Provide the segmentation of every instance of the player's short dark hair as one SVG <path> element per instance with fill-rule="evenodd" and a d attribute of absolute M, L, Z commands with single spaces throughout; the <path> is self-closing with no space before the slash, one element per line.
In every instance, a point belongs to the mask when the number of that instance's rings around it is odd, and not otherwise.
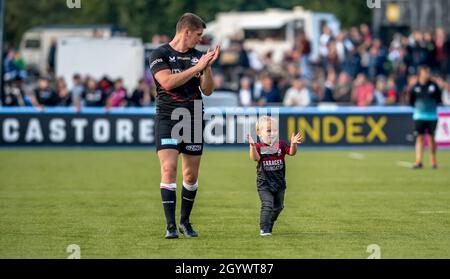
<path fill-rule="evenodd" d="M 180 18 L 177 23 L 176 27 L 176 31 L 177 33 L 186 28 L 187 28 L 191 31 L 197 30 L 201 28 L 206 28 L 206 25 L 204 21 L 198 16 L 192 13 L 184 13 Z"/>
<path fill-rule="evenodd" d="M 425 64 L 422 64 L 418 66 L 417 72 L 419 72 L 423 70 L 429 71 L 430 69 L 430 67 L 429 66 Z"/>

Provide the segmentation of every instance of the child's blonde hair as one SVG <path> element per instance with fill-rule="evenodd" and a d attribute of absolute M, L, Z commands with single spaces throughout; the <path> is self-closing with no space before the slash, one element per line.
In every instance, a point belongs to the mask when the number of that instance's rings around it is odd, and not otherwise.
<path fill-rule="evenodd" d="M 266 115 L 264 116 L 259 117 L 257 122 L 256 123 L 256 132 L 258 133 L 260 130 L 263 123 L 271 122 L 275 122 L 275 119 L 272 117 Z"/>

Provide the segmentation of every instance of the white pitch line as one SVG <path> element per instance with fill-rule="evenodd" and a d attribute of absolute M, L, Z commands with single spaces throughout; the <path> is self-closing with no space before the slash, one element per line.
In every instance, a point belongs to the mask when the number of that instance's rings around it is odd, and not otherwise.
<path fill-rule="evenodd" d="M 414 164 L 409 162 L 403 161 L 396 161 L 396 165 L 401 166 L 399 167 L 411 168 L 415 165 Z"/>
<path fill-rule="evenodd" d="M 352 152 L 350 154 L 349 152 L 349 157 L 353 159 L 360 160 L 364 159 L 365 157 L 365 155 L 360 153 Z"/>
<path fill-rule="evenodd" d="M 419 214 L 450 214 L 450 211 L 418 211 Z"/>

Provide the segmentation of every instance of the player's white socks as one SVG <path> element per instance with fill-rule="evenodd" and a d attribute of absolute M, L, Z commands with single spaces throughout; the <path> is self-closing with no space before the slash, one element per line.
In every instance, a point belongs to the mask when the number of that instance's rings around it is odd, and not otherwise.
<path fill-rule="evenodd" d="M 183 181 L 183 187 L 190 191 L 196 191 L 198 188 L 198 180 L 195 184 L 191 185 Z"/>

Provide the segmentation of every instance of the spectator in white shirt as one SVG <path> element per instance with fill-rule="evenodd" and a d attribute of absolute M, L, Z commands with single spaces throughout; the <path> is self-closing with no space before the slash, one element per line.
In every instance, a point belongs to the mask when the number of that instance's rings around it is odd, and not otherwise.
<path fill-rule="evenodd" d="M 284 106 L 290 106 L 305 107 L 311 104 L 311 98 L 310 93 L 306 85 L 306 81 L 299 78 L 297 78 L 292 81 L 292 85 L 287 91 L 283 102 Z"/>
<path fill-rule="evenodd" d="M 326 25 L 324 26 L 323 27 L 323 33 L 320 35 L 319 40 L 319 52 L 321 56 L 322 57 L 326 58 L 328 55 L 328 44 L 329 42 L 332 38 L 332 32 L 330 28 Z"/>
<path fill-rule="evenodd" d="M 242 77 L 240 81 L 239 98 L 241 107 L 242 106 L 251 106 L 253 102 L 251 87 L 251 80 L 247 77 Z"/>

